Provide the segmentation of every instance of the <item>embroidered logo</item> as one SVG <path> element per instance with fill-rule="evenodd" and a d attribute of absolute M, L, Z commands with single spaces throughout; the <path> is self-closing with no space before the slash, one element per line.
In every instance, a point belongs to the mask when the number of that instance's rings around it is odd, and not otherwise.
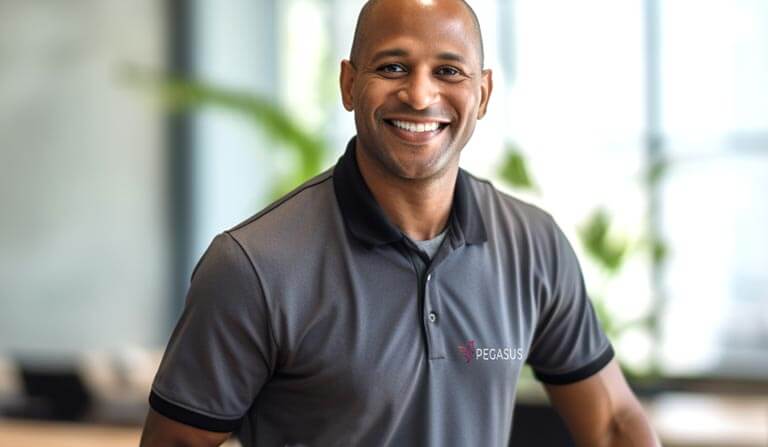
<path fill-rule="evenodd" d="M 458 348 L 461 353 L 465 358 L 467 365 L 471 362 L 475 355 L 475 340 L 469 340 L 463 345 L 459 345 Z"/>

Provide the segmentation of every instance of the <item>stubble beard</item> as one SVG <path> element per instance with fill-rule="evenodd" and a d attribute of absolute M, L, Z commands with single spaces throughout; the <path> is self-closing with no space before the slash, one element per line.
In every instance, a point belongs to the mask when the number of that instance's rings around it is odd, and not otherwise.
<path fill-rule="evenodd" d="M 442 178 L 454 164 L 458 164 L 460 150 L 453 155 L 450 144 L 439 148 L 435 155 L 424 161 L 414 160 L 421 154 L 417 153 L 422 149 L 415 148 L 404 151 L 399 148 L 400 158 L 395 153 L 395 149 L 388 148 L 361 141 L 361 146 L 367 158 L 376 164 L 378 169 L 394 180 L 411 183 L 429 182 Z"/>

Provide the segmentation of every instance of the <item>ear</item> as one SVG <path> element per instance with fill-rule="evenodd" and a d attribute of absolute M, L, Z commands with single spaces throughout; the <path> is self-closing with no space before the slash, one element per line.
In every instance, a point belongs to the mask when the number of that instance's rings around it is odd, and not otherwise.
<path fill-rule="evenodd" d="M 478 111 L 478 119 L 482 119 L 486 114 L 489 101 L 493 88 L 492 69 L 485 69 L 482 71 L 481 88 L 481 100 Z"/>
<path fill-rule="evenodd" d="M 343 106 L 348 111 L 354 111 L 353 91 L 353 87 L 356 74 L 356 70 L 349 60 L 342 60 L 340 71 L 340 87 Z"/>

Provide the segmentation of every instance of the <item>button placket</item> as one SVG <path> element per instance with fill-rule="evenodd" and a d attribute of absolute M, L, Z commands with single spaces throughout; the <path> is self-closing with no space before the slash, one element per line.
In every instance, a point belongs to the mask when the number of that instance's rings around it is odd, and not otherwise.
<path fill-rule="evenodd" d="M 436 280 L 433 272 L 429 272 L 424 279 L 423 293 L 426 316 L 426 328 L 430 341 L 431 351 L 430 359 L 444 359 L 445 357 L 442 330 L 439 324 L 439 311 L 440 307 L 439 302 L 439 294 L 437 293 Z"/>
<path fill-rule="evenodd" d="M 427 274 L 424 289 L 425 304 L 430 304 L 429 307 L 432 308 L 429 298 L 429 292 L 428 294 L 429 286 L 431 281 L 432 275 L 431 273 Z M 428 320 L 432 323 L 436 323 L 437 319 L 437 315 L 435 311 L 431 310 L 428 314 Z"/>
<path fill-rule="evenodd" d="M 425 259 L 405 242 L 404 249 L 404 254 L 409 258 L 417 276 L 417 292 L 421 310 L 421 320 L 423 333 L 425 337 L 428 360 L 437 360 L 446 358 L 444 342 L 441 327 L 441 319 L 440 296 L 437 285 L 438 276 L 434 270 L 448 254 L 446 250 L 447 245 L 445 243 L 432 260 Z"/>

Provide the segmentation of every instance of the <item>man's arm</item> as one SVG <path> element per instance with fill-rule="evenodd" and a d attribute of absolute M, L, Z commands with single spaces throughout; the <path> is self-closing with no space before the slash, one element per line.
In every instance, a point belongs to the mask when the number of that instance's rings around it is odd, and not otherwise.
<path fill-rule="evenodd" d="M 615 360 L 613 360 L 600 371 L 588 378 L 574 383 L 563 385 L 544 384 L 552 404 L 565 421 L 577 445 L 593 447 L 656 447 L 661 445 L 652 428 L 640 404 L 627 384 Z"/>
<path fill-rule="evenodd" d="M 140 447 L 210 447 L 219 446 L 225 442 L 229 437 L 231 433 L 222 433 L 207 431 L 177 422 L 162 415 L 150 409 L 145 423 L 141 439 Z"/>

